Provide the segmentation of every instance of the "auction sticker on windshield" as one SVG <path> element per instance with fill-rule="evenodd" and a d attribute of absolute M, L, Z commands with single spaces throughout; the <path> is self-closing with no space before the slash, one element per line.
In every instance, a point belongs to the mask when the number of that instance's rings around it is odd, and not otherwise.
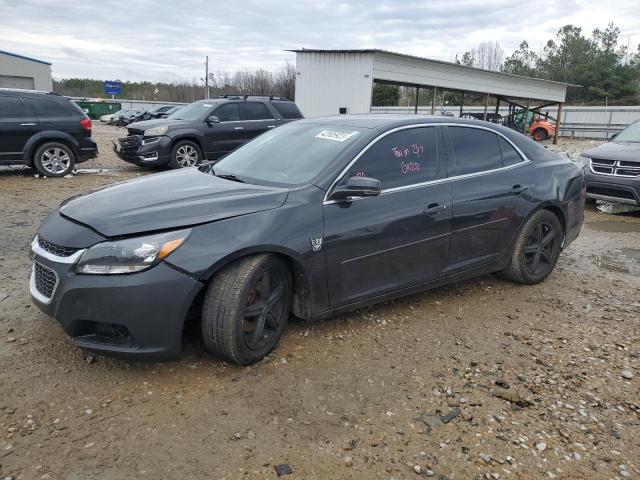
<path fill-rule="evenodd" d="M 347 132 L 332 130 L 324 130 L 315 136 L 315 138 L 318 138 L 342 142 L 357 134 L 357 131 L 351 132 Z"/>

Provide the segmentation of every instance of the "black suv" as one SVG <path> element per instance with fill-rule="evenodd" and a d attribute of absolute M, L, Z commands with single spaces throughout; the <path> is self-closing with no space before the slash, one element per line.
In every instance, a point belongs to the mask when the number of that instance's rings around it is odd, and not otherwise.
<path fill-rule="evenodd" d="M 61 177 L 70 173 L 76 164 L 94 158 L 97 154 L 97 145 L 91 137 L 91 121 L 78 105 L 63 96 L 47 92 L 0 88 L 0 165 L 24 164 L 36 168 L 41 175 L 51 177 Z"/>
<path fill-rule="evenodd" d="M 126 161 L 140 166 L 159 167 L 169 165 L 173 168 L 180 168 L 198 165 L 204 160 L 216 160 L 265 131 L 303 117 L 294 102 L 271 96 L 246 96 L 218 97 L 195 102 L 186 106 L 166 119 L 152 120 L 133 123 L 128 126 L 129 135 L 118 140 L 114 145 L 114 149 L 118 156 Z"/>

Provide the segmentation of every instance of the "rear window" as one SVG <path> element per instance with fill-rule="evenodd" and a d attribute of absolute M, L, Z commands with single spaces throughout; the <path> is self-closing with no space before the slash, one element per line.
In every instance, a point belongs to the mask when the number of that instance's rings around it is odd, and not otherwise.
<path fill-rule="evenodd" d="M 0 95 L 0 118 L 16 118 L 25 116 L 25 110 L 23 105 L 19 98 L 15 97 L 5 96 Z"/>
<path fill-rule="evenodd" d="M 498 136 L 490 131 L 480 129 L 454 126 L 446 127 L 452 144 L 457 172 L 457 175 L 463 175 L 492 170 L 503 167 L 502 155 L 498 141 Z"/>
<path fill-rule="evenodd" d="M 83 110 L 74 108 L 68 100 L 64 102 L 51 100 L 44 98 L 40 99 L 30 98 L 23 98 L 23 100 L 33 114 L 39 117 L 62 117 L 74 115 L 82 112 Z"/>
<path fill-rule="evenodd" d="M 273 107 L 280 113 L 284 119 L 297 119 L 304 118 L 295 103 L 291 102 L 272 102 Z"/>

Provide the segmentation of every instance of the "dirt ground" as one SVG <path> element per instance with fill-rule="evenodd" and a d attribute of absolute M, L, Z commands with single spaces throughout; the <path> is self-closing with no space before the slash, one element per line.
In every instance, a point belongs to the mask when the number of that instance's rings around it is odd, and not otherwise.
<path fill-rule="evenodd" d="M 68 196 L 147 173 L 118 161 L 109 149 L 110 140 L 123 133 L 119 128 L 96 125 L 93 132 L 100 145 L 100 160 L 84 164 L 73 178 L 43 179 L 22 168 L 0 168 L 0 478 L 94 480 L 131 478 L 248 479 L 277 478 L 276 465 L 287 464 L 292 472 L 286 479 L 405 479 L 534 478 L 585 479 L 640 478 L 640 214 L 608 215 L 589 208 L 581 237 L 562 254 L 554 274 L 543 285 L 521 286 L 490 276 L 422 293 L 315 324 L 293 321 L 276 351 L 266 360 L 247 369 L 219 362 L 207 356 L 195 330 L 186 334 L 184 356 L 174 363 L 134 364 L 88 356 L 76 349 L 57 324 L 29 303 L 29 243 L 42 218 Z M 560 146 L 575 157 L 589 142 L 565 139 Z"/>

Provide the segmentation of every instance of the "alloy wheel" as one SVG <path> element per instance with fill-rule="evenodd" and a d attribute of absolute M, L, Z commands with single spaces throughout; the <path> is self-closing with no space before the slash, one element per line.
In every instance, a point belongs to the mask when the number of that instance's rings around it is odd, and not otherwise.
<path fill-rule="evenodd" d="M 177 149 L 176 154 L 176 160 L 180 167 L 189 167 L 196 166 L 198 162 L 198 153 L 195 147 L 188 145 L 182 145 Z"/>
<path fill-rule="evenodd" d="M 552 225 L 546 222 L 540 222 L 535 227 L 527 239 L 524 249 L 525 266 L 529 273 L 533 275 L 537 275 L 545 273 L 553 268 L 555 261 L 555 251 L 556 244 L 559 240 L 559 236 Z"/>
<path fill-rule="evenodd" d="M 277 271 L 267 270 L 257 280 L 250 291 L 244 313 L 242 328 L 246 345 L 252 350 L 259 350 L 270 341 L 272 336 L 277 334 L 282 321 L 286 321 L 286 300 L 285 296 L 286 286 L 285 280 Z"/>
<path fill-rule="evenodd" d="M 41 162 L 40 162 L 44 170 L 52 174 L 58 174 L 65 171 L 69 168 L 71 161 L 70 155 L 64 149 L 57 147 L 53 147 L 46 150 L 42 153 Z"/>

